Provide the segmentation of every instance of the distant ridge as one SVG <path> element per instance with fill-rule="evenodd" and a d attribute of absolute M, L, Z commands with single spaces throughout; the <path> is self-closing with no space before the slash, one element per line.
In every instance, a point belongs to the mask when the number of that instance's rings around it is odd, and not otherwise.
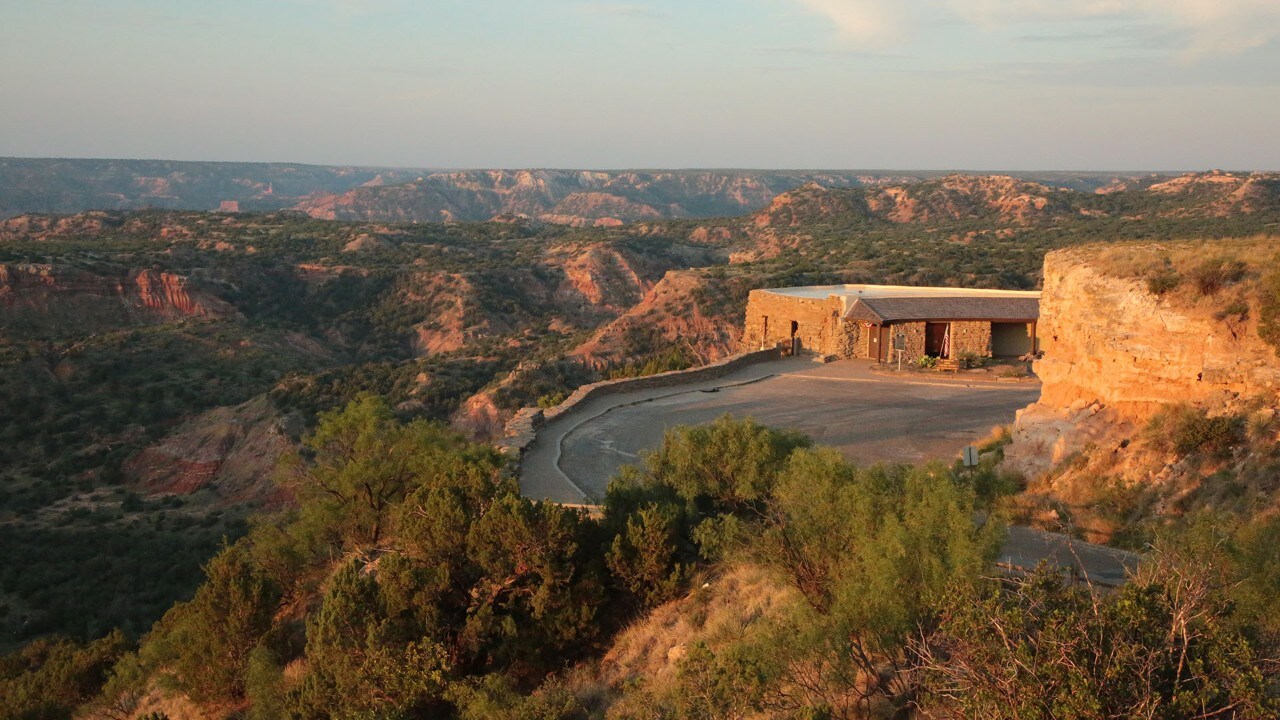
<path fill-rule="evenodd" d="M 103 159 L 0 158 L 0 218 L 29 213 L 69 214 L 91 210 L 166 209 L 264 211 L 295 209 L 321 219 L 416 222 L 477 221 L 523 217 L 555 224 L 604 226 L 649 219 L 700 218 L 746 214 L 766 207 L 775 196 L 810 183 L 836 188 L 912 183 L 948 174 L 934 171 L 693 169 L 671 170 L 480 169 L 453 170 L 270 163 Z M 1159 182 L 1147 173 L 1029 172 L 1025 173 L 971 173 L 975 175 L 1003 174 L 1056 187 L 1090 192 L 1109 186 Z"/>

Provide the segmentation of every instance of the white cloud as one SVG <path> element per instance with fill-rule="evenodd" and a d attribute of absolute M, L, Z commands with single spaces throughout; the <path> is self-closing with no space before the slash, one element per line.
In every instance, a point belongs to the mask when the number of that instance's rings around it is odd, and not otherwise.
<path fill-rule="evenodd" d="M 874 47 L 882 47 L 904 41 L 926 18 L 942 12 L 969 24 L 988 28 L 1024 23 L 1102 19 L 1137 25 L 1148 25 L 1177 33 L 1184 43 L 1175 49 L 1185 59 L 1194 60 L 1205 56 L 1234 54 L 1266 45 L 1280 37 L 1280 0 L 910 0 L 794 0 L 809 11 L 827 18 L 844 39 Z"/>
<path fill-rule="evenodd" d="M 826 17 L 831 20 L 842 37 L 871 47 L 884 47 L 904 40 L 911 24 L 910 13 L 902 7 L 902 3 L 891 0 L 797 0 L 813 13 Z"/>

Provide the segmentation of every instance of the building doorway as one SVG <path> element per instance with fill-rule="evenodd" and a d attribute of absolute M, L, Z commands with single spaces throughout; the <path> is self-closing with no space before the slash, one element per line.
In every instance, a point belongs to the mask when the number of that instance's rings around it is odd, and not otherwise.
<path fill-rule="evenodd" d="M 996 357 L 1021 357 L 1033 352 L 1033 325 L 1029 323 L 992 322 L 992 354 Z"/>
<path fill-rule="evenodd" d="M 951 323 L 925 323 L 925 355 L 946 359 L 951 357 L 950 349 L 951 339 L 950 335 Z"/>

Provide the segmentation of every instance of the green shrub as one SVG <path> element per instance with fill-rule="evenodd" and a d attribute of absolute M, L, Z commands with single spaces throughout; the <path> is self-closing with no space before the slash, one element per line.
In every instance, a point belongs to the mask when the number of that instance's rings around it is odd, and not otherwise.
<path fill-rule="evenodd" d="M 671 488 L 684 500 L 691 503 L 704 503 L 720 509 L 741 509 L 764 500 L 772 490 L 777 477 L 793 450 L 811 445 L 809 438 L 799 432 L 770 429 L 750 419 L 737 420 L 728 414 L 707 425 L 677 427 L 667 431 L 662 446 L 648 458 L 648 471 L 655 483 Z"/>
<path fill-rule="evenodd" d="M 1180 558 L 1176 549 L 1162 547 L 1139 576 L 1111 594 L 1065 584 L 1056 570 L 1045 565 L 1029 579 L 991 583 L 975 596 L 959 594 L 950 598 L 940 631 L 917 646 L 923 660 L 927 706 L 945 706 L 948 716 L 989 718 L 1066 717 L 1079 718 L 1134 717 L 1138 708 L 1150 709 L 1141 715 L 1158 718 L 1275 717 L 1280 710 L 1268 679 L 1272 658 L 1234 625 L 1239 616 L 1226 596 L 1217 565 L 1202 553 Z"/>
<path fill-rule="evenodd" d="M 1259 336 L 1268 343 L 1280 354 L 1280 270 L 1273 270 L 1261 283 L 1259 289 L 1260 306 L 1259 311 Z"/>
<path fill-rule="evenodd" d="M 1238 321 L 1243 321 L 1247 319 L 1249 315 L 1249 305 L 1244 300 L 1237 300 L 1215 313 L 1214 318 L 1219 321 L 1223 321 L 1229 319 L 1234 319 Z"/>
<path fill-rule="evenodd" d="M 1147 283 L 1148 290 L 1152 295 L 1161 296 L 1177 288 L 1182 283 L 1182 276 L 1177 273 L 1170 270 L 1165 270 L 1153 275 L 1149 277 Z"/>
<path fill-rule="evenodd" d="M 530 695 L 524 695 L 511 679 L 503 675 L 492 674 L 451 684 L 446 691 L 446 696 L 456 707 L 458 720 L 577 720 L 588 717 L 588 713 L 569 688 L 555 679 L 549 680 Z"/>
<path fill-rule="evenodd" d="M 1200 294 L 1204 296 L 1214 295 L 1224 287 L 1240 281 L 1244 276 L 1248 267 L 1242 260 L 1219 257 L 1205 261 L 1191 272 L 1191 278 Z"/>
<path fill-rule="evenodd" d="M 973 351 L 965 351 L 958 353 L 957 358 L 960 369 L 978 368 L 982 367 L 986 364 L 987 358 Z"/>
<path fill-rule="evenodd" d="M 538 407 L 545 409 L 553 408 L 563 403 L 567 396 L 563 390 L 557 392 L 543 395 L 538 398 L 537 403 Z"/>
<path fill-rule="evenodd" d="M 1210 416 L 1204 409 L 1186 405 L 1173 405 L 1165 408 L 1152 417 L 1148 430 L 1159 445 L 1184 455 L 1199 452 L 1220 454 L 1242 441 L 1245 424 L 1243 416 L 1225 415 Z"/>
<path fill-rule="evenodd" d="M 919 358 L 916 362 L 917 366 L 923 369 L 935 368 L 939 359 L 935 357 L 926 355 Z"/>
<path fill-rule="evenodd" d="M 689 574 L 689 568 L 675 561 L 678 550 L 677 542 L 680 523 L 675 509 L 652 503 L 627 518 L 625 529 L 615 537 L 605 557 L 607 567 L 615 580 L 627 594 L 634 598 L 639 608 L 648 609 L 674 598 L 685 583 Z"/>
<path fill-rule="evenodd" d="M 111 666 L 126 652 L 128 644 L 121 632 L 115 631 L 103 638 L 84 645 L 66 639 L 46 638 L 31 643 L 18 652 L 0 658 L 0 719 L 16 719 L 70 718 L 77 706 L 94 696 L 107 678 Z"/>
<path fill-rule="evenodd" d="M 205 566 L 206 580 L 191 601 L 175 605 L 157 624 L 151 640 L 143 649 L 143 661 L 153 667 L 166 667 L 173 683 L 197 701 L 230 701 L 242 699 L 245 693 L 244 678 L 251 652 L 270 627 L 281 593 L 240 545 L 225 548 Z"/>

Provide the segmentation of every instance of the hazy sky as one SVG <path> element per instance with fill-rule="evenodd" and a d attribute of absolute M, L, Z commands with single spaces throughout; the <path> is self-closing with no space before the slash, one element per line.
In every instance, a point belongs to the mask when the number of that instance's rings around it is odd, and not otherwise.
<path fill-rule="evenodd" d="M 634 0 L 624 3 L 554 0 L 0 0 L 0 155 L 281 161 L 432 167 L 728 167 L 953 169 L 1280 169 L 1280 0 Z"/>

